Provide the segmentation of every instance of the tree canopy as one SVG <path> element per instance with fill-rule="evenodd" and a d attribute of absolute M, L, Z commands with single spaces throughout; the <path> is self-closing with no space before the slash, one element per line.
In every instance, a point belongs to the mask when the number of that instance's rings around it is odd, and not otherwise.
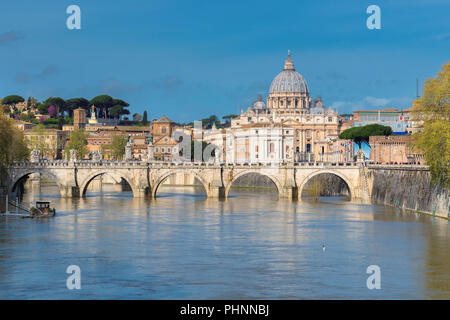
<path fill-rule="evenodd" d="M 229 120 L 233 119 L 234 118 L 239 116 L 235 114 L 230 114 L 228 115 L 222 116 L 222 119 Z"/>
<path fill-rule="evenodd" d="M 106 145 L 102 145 L 102 150 L 106 152 L 110 150 L 114 158 L 120 160 L 122 159 L 124 154 L 125 154 L 125 149 L 127 142 L 127 137 L 123 135 L 117 134 L 113 134 L 111 137 L 111 143 Z"/>
<path fill-rule="evenodd" d="M 2 99 L 2 104 L 8 105 L 12 105 L 17 103 L 24 102 L 25 100 L 24 98 L 18 95 L 8 95 Z"/>
<path fill-rule="evenodd" d="M 353 140 L 359 147 L 361 150 L 362 143 L 366 143 L 370 148 L 369 140 L 370 136 L 388 136 L 392 134 L 392 128 L 388 126 L 385 126 L 377 124 L 370 124 L 365 126 L 357 127 L 353 127 L 345 130 L 339 134 L 339 139 L 346 139 Z"/>
<path fill-rule="evenodd" d="M 65 109 L 66 104 L 65 100 L 59 97 L 48 97 L 50 98 L 46 99 L 45 103 L 50 106 L 50 105 L 54 105 L 56 108 L 57 113 L 58 117 L 58 129 L 62 129 L 63 121 L 63 117 Z"/>
<path fill-rule="evenodd" d="M 90 105 L 94 105 L 99 108 L 110 108 L 113 104 L 113 99 L 111 96 L 107 95 L 99 95 L 90 100 Z"/>
<path fill-rule="evenodd" d="M 77 150 L 79 159 L 82 159 L 87 152 L 87 141 L 88 135 L 83 129 L 79 129 L 77 130 L 72 131 L 69 142 L 66 146 L 65 151 L 66 155 L 68 154 L 71 149 Z"/>
<path fill-rule="evenodd" d="M 23 132 L 16 128 L 13 120 L 7 116 L 4 115 L 2 110 L 0 110 L 0 185 L 6 181 L 9 166 L 15 161 L 22 161 L 28 159 L 29 155 L 29 150 L 27 146 L 26 142 L 24 138 Z"/>
<path fill-rule="evenodd" d="M 133 121 L 139 122 L 140 120 L 141 122 L 142 116 L 138 113 L 134 113 L 133 116 Z"/>
<path fill-rule="evenodd" d="M 99 95 L 90 100 L 90 105 L 94 105 L 101 110 L 100 115 L 106 118 L 113 116 L 117 118 L 121 116 L 119 115 L 129 114 L 129 111 L 126 109 L 124 109 L 130 105 L 122 99 L 115 99 L 108 95 Z M 113 109 L 114 107 L 114 113 Z"/>
<path fill-rule="evenodd" d="M 89 102 L 87 99 L 83 98 L 79 97 L 81 98 L 72 98 L 67 100 L 66 103 L 66 110 L 71 118 L 73 115 L 73 111 L 79 107 L 80 107 L 84 109 L 88 109 L 89 107 Z"/>
<path fill-rule="evenodd" d="M 142 124 L 145 126 L 148 125 L 148 120 L 147 111 L 145 110 L 143 114 Z"/>
<path fill-rule="evenodd" d="M 415 149 L 423 153 L 427 164 L 430 168 L 431 177 L 433 182 L 441 184 L 448 188 L 450 185 L 449 175 L 450 153 L 450 62 L 445 64 L 435 78 L 427 79 L 424 85 L 422 97 L 413 101 L 413 116 L 415 121 L 423 122 L 422 128 L 413 135 L 413 145 Z"/>

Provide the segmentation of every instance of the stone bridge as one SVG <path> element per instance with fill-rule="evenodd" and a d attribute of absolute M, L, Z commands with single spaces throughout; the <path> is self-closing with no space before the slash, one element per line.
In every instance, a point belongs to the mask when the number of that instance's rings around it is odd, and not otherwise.
<path fill-rule="evenodd" d="M 159 187 L 170 175 L 179 173 L 192 175 L 200 181 L 204 188 L 208 197 L 213 198 L 227 198 L 231 185 L 240 177 L 249 173 L 256 173 L 266 176 L 276 185 L 280 198 L 300 199 L 304 187 L 311 178 L 322 173 L 329 173 L 340 177 L 347 185 L 351 195 L 351 199 L 370 199 L 369 184 L 364 173 L 366 169 L 362 163 L 312 163 L 270 164 L 228 164 L 176 162 L 107 161 L 89 161 L 85 160 L 75 161 L 56 160 L 50 161 L 15 163 L 10 169 L 9 193 L 13 196 L 16 192 L 18 183 L 30 175 L 35 173 L 53 180 L 57 183 L 62 197 L 80 197 L 84 195 L 89 184 L 93 179 L 101 175 L 108 174 L 117 181 L 121 181 L 122 177 L 130 185 L 134 197 L 155 197 Z"/>

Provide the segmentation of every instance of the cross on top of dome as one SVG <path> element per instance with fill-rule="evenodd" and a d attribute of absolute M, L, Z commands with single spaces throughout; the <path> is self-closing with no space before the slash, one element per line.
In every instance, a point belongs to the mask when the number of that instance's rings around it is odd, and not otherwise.
<path fill-rule="evenodd" d="M 293 62 L 290 57 L 290 50 L 288 50 L 288 57 L 286 61 L 285 60 L 284 70 L 291 70 L 295 71 L 295 68 Z"/>

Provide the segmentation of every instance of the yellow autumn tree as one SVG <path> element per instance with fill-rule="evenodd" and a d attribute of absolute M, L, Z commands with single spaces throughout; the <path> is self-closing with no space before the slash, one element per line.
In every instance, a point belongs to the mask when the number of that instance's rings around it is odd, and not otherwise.
<path fill-rule="evenodd" d="M 4 114 L 2 110 L 0 110 L 0 185 L 5 185 L 7 180 L 8 173 L 8 169 L 11 164 L 16 161 L 23 161 L 29 159 L 29 151 L 22 131 L 15 127 L 14 120 L 13 120 Z"/>
<path fill-rule="evenodd" d="M 413 101 L 413 114 L 414 120 L 421 124 L 419 130 L 413 136 L 413 145 L 415 149 L 423 153 L 426 161 L 430 168 L 432 181 L 448 188 L 450 184 L 449 177 L 450 153 L 450 62 L 447 62 L 437 74 L 435 78 L 427 79 L 424 85 L 422 97 Z"/>

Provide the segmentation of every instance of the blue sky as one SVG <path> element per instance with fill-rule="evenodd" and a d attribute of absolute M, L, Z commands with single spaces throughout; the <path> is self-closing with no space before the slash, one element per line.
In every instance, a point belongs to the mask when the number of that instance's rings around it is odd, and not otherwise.
<path fill-rule="evenodd" d="M 266 98 L 272 79 L 281 71 L 289 48 L 297 70 L 306 79 L 313 97 L 320 95 L 327 106 L 334 106 L 341 114 L 364 108 L 391 107 L 408 108 L 416 93 L 416 77 L 421 82 L 434 75 L 450 57 L 450 4 L 449 0 L 331 1 L 248 1 L 207 1 L 143 1 L 127 0 L 101 1 L 95 0 L 73 1 L 25 1 L 1 1 L 0 38 L 0 96 L 19 94 L 25 97 L 34 96 L 40 100 L 51 96 L 91 98 L 100 94 L 107 94 L 129 101 L 131 113 L 147 110 L 151 119 L 165 114 L 176 121 L 186 122 L 216 114 L 220 116 L 247 109 L 260 93 Z M 67 30 L 66 25 L 66 9 L 71 3 L 81 7 L 81 30 Z M 366 26 L 366 9 L 371 3 L 381 7 L 381 30 L 369 30 Z"/>

